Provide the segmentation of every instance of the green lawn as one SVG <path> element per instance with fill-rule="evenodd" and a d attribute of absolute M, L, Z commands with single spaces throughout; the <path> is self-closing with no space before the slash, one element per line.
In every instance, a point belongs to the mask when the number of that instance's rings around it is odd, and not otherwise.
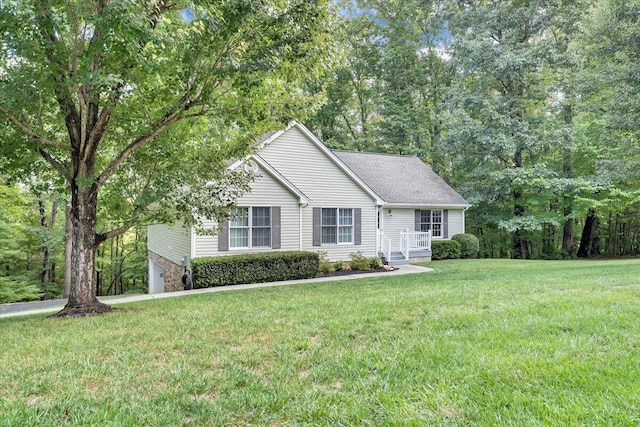
<path fill-rule="evenodd" d="M 367 279 L 219 293 L 151 301 L 123 306 L 126 310 L 100 317 L 74 319 L 14 318 L 0 319 L 0 426 L 127 425 L 135 426 L 196 425 L 329 425 L 640 426 L 640 260 L 610 261 L 525 262 L 502 260 L 432 262 L 435 273 Z"/>

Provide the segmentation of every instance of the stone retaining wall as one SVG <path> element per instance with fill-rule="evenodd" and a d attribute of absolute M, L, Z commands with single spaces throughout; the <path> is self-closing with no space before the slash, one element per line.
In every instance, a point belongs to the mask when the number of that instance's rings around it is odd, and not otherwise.
<path fill-rule="evenodd" d="M 183 285 L 181 280 L 184 270 L 182 266 L 175 263 L 149 250 L 148 254 L 148 258 L 164 268 L 164 282 L 165 292 L 171 292 L 184 290 Z"/>

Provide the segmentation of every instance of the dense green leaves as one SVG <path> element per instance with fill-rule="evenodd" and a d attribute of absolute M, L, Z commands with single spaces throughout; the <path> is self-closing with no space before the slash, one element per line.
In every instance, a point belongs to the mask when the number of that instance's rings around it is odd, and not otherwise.
<path fill-rule="evenodd" d="M 474 206 L 467 213 L 467 229 L 481 237 L 481 251 L 484 256 L 533 257 L 574 257 L 590 209 L 600 216 L 598 232 L 591 237 L 602 242 L 597 253 L 637 254 L 640 248 L 636 227 L 640 204 L 636 193 L 640 167 L 638 125 L 640 82 L 638 78 L 638 3 L 613 0 L 444 1 L 374 1 L 343 2 L 347 65 L 327 83 L 329 101 L 310 122 L 336 147 L 415 154 L 424 159 Z M 366 76 L 359 80 L 348 76 Z"/>
<path fill-rule="evenodd" d="M 55 0 L 49 2 L 11 1 L 0 4 L 0 139 L 7 168 L 16 171 L 36 155 L 42 157 L 65 183 L 71 199 L 73 284 L 69 305 L 97 305 L 95 298 L 94 258 L 98 244 L 122 234 L 134 226 L 154 221 L 169 221 L 180 215 L 186 225 L 197 224 L 201 216 L 224 218 L 235 196 L 246 189 L 247 176 L 227 173 L 228 160 L 247 155 L 255 138 L 294 119 L 303 119 L 318 101 L 301 90 L 303 81 L 321 76 L 325 67 L 323 59 L 330 57 L 331 6 L 327 1 L 279 1 L 165 2 L 83 2 Z"/>
<path fill-rule="evenodd" d="M 241 284 L 270 282 L 313 278 L 317 275 L 319 267 L 319 257 L 318 253 L 295 251 L 276 252 L 225 256 L 221 257 L 199 258 L 192 260 L 194 287 L 201 288 Z"/>

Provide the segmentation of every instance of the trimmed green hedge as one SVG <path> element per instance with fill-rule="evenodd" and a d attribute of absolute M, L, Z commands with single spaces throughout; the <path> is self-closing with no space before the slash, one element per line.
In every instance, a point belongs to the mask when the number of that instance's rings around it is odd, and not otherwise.
<path fill-rule="evenodd" d="M 257 283 L 312 278 L 318 274 L 319 258 L 317 253 L 294 251 L 287 252 L 272 252 L 256 254 L 244 254 L 214 257 L 196 258 L 191 261 L 193 276 L 194 288 L 200 288 L 240 284 Z"/>
<path fill-rule="evenodd" d="M 461 246 L 459 242 L 454 240 L 433 240 L 431 244 L 432 254 L 432 260 L 455 259 L 460 258 L 461 254 Z"/>
<path fill-rule="evenodd" d="M 457 234 L 451 237 L 452 240 L 457 241 L 461 244 L 461 258 L 478 258 L 479 250 L 479 239 L 473 234 L 466 233 L 464 234 Z"/>

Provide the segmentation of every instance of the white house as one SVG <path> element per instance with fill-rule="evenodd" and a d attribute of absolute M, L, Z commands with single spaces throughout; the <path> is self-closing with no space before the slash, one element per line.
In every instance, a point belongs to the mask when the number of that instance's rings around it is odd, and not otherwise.
<path fill-rule="evenodd" d="M 331 260 L 348 260 L 352 252 L 361 251 L 366 257 L 381 256 L 394 263 L 404 262 L 413 257 L 430 257 L 431 239 L 448 239 L 455 234 L 464 233 L 464 212 L 470 205 L 417 157 L 330 150 L 303 125 L 294 122 L 286 129 L 272 134 L 261 142 L 256 153 L 233 164 L 230 168 L 249 167 L 257 174 L 250 191 L 235 202 L 238 210 L 234 220 L 221 224 L 219 235 L 200 235 L 179 225 L 149 225 L 148 230 L 149 272 L 149 292 L 154 293 L 182 289 L 183 266 L 192 258 L 256 252 L 296 250 L 322 252 Z M 204 223 L 212 227 L 219 224 Z"/>

